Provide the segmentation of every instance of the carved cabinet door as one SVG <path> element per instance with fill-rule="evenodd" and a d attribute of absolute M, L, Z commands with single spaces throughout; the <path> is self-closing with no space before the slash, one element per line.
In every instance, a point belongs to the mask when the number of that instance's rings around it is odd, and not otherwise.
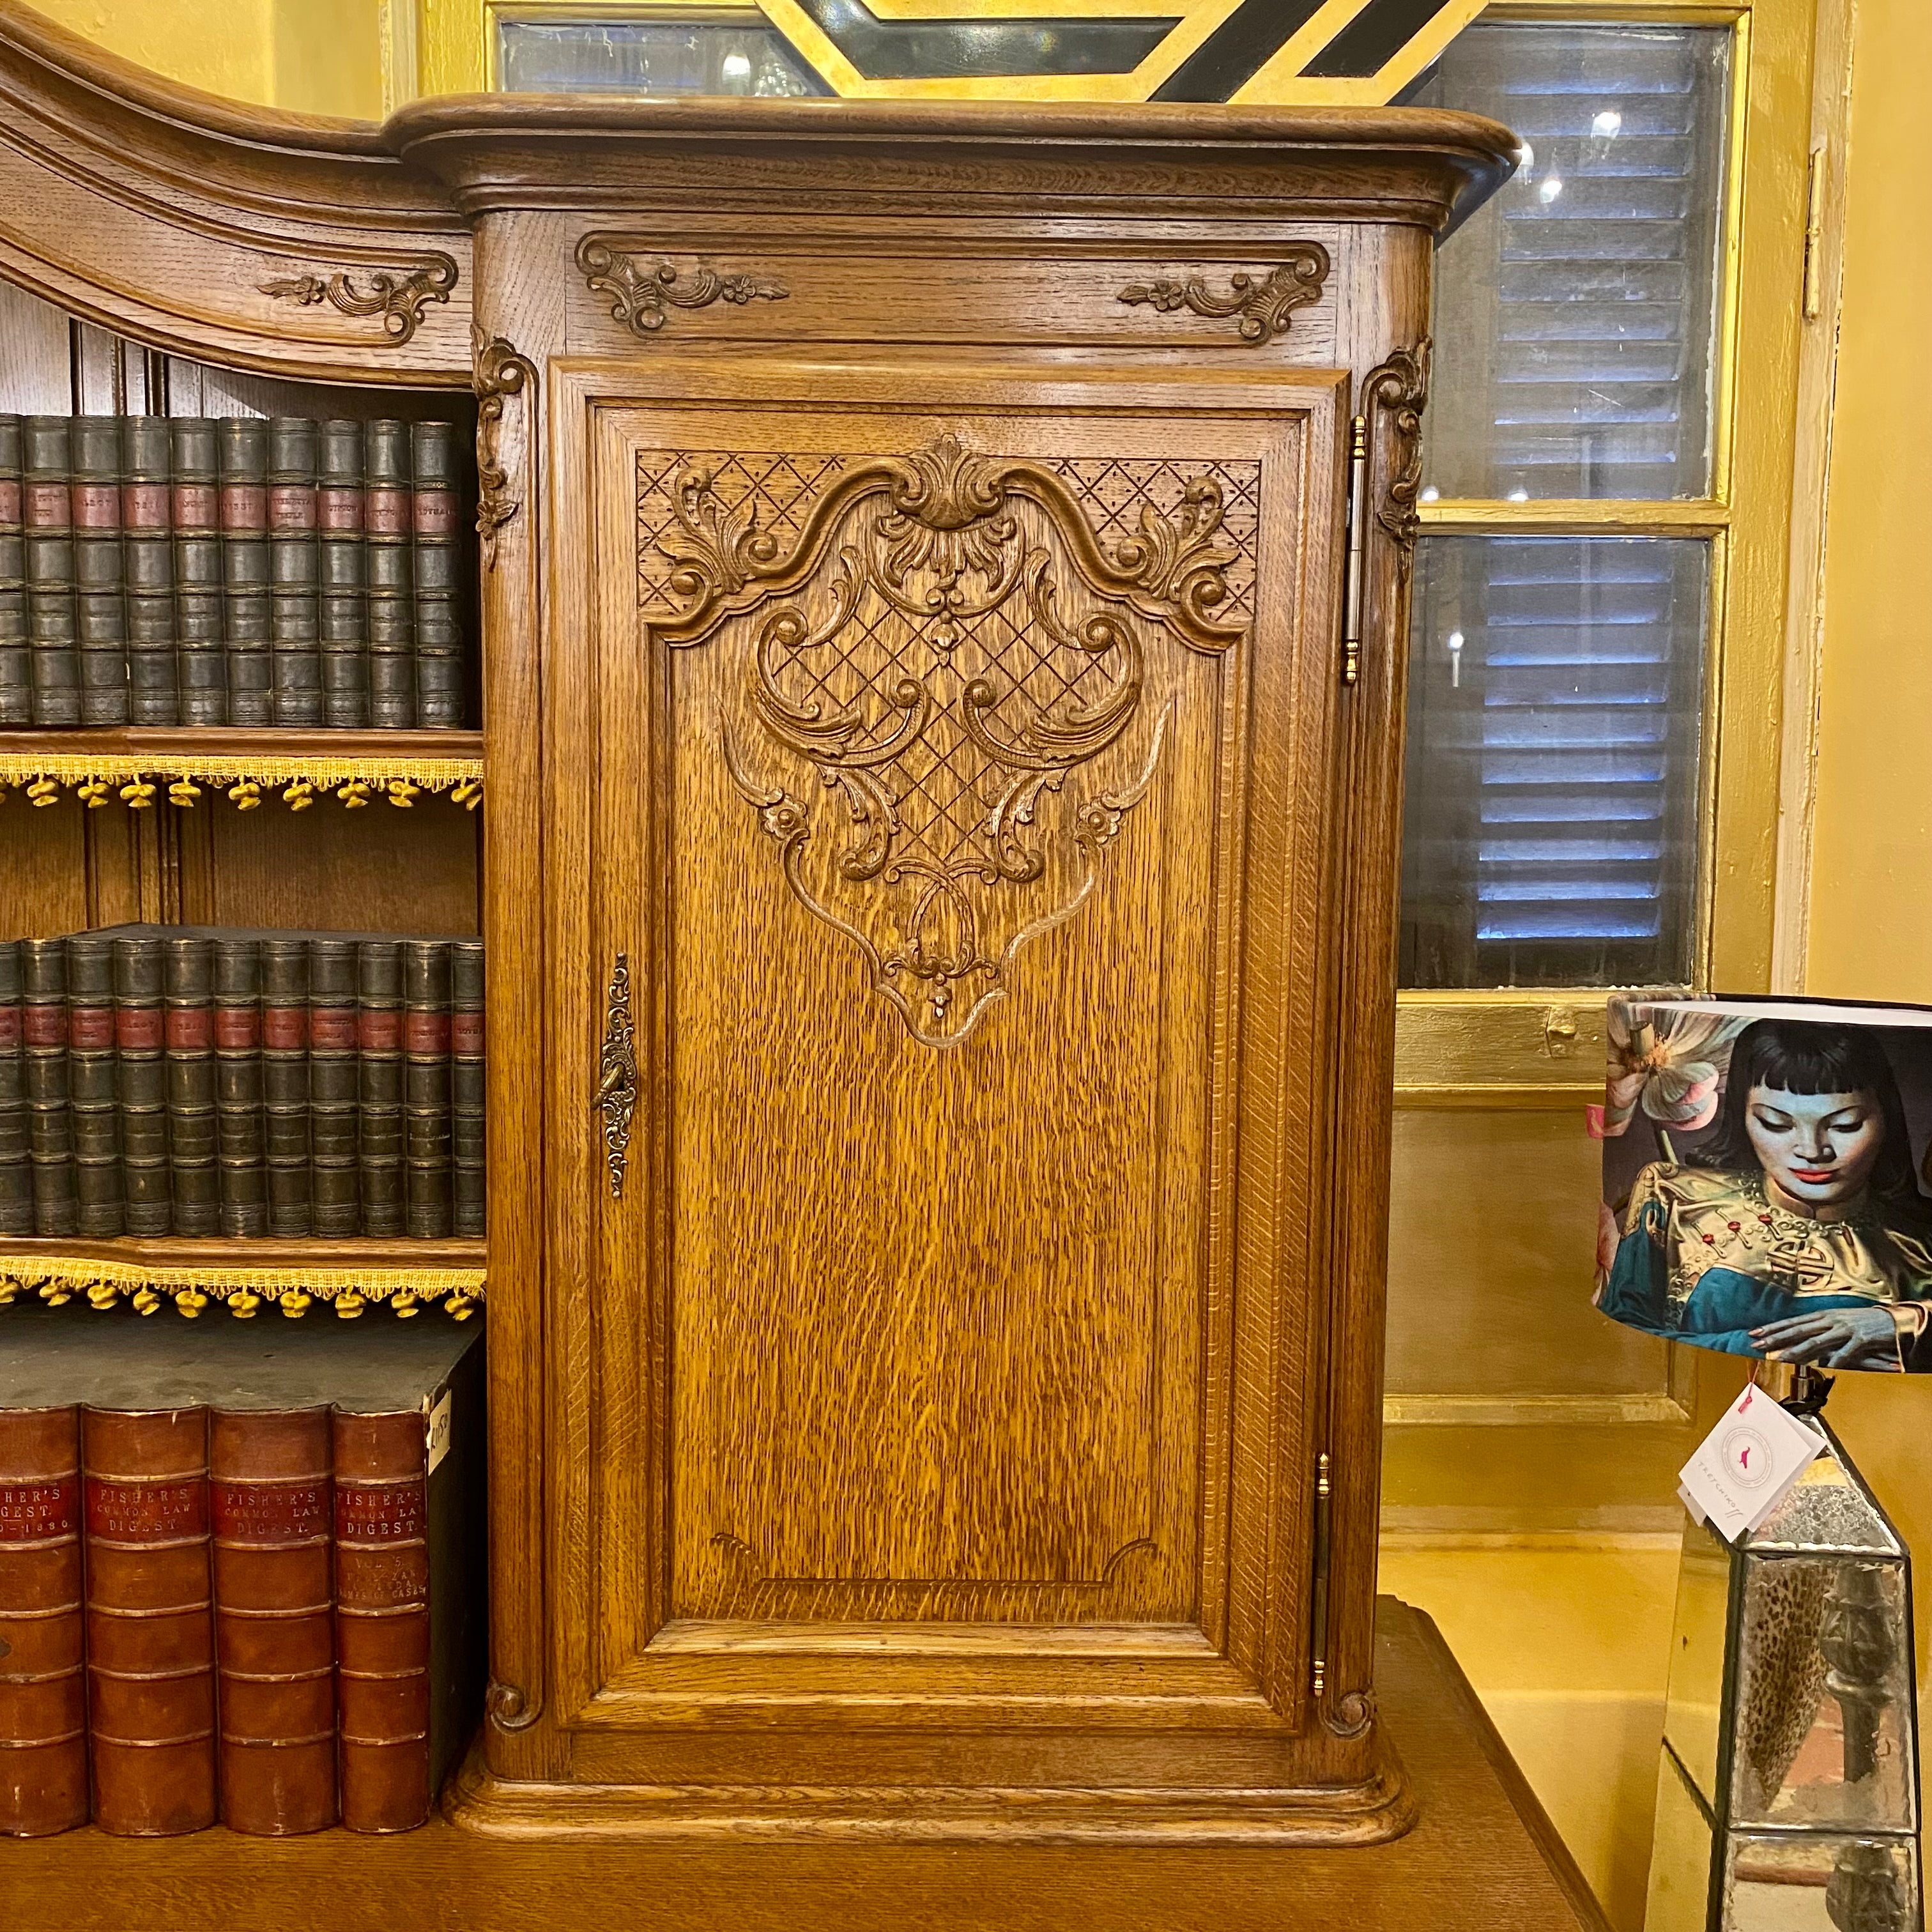
<path fill-rule="evenodd" d="M 1281 1737 L 1304 1725 L 1321 1295 L 1329 1202 L 1329 888 L 1340 654 L 1346 377 L 1336 372 L 994 364 L 810 366 L 738 361 L 561 368 L 553 381 L 559 489 L 550 665 L 558 1054 L 550 1295 L 569 1303 L 557 1586 L 576 1599 L 558 1676 L 599 1775 L 724 1775 L 740 1749 L 807 1779 L 823 1758 L 784 1758 L 782 1740 L 982 1731 L 987 1766 L 1081 1772 L 1078 1739 L 1187 1727 Z"/>

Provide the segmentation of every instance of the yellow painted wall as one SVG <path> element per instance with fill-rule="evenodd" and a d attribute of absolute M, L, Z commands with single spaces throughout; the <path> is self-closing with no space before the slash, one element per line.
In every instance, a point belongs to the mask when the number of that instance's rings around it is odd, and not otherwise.
<path fill-rule="evenodd" d="M 118 54 L 185 83 L 235 98 L 318 113 L 380 118 L 382 104 L 379 0 L 33 0 L 40 10 L 61 24 Z"/>

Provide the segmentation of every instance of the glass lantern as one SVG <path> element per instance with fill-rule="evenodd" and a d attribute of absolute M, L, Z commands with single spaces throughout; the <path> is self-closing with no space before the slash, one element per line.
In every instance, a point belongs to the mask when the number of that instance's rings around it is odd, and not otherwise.
<path fill-rule="evenodd" d="M 1687 1520 L 1679 1582 L 1646 1932 L 1922 1932 L 1913 1643 L 1907 1549 L 1834 1436 L 1825 1429 L 1828 1447 L 1762 1525 L 1730 1546 L 1708 1527 Z"/>

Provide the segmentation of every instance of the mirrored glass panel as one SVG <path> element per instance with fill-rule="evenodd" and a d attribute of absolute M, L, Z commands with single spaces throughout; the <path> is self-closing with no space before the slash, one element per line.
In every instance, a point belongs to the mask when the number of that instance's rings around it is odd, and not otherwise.
<path fill-rule="evenodd" d="M 1484 112 L 1515 130 L 1525 145 L 1520 170 L 1441 250 L 1436 297 L 1437 380 L 1429 412 L 1427 488 L 1444 497 L 1667 499 L 1705 495 L 1710 490 L 1714 333 L 1725 181 L 1730 32 L 1724 28 L 1602 24 L 1475 26 L 1452 42 L 1420 101 Z"/>
<path fill-rule="evenodd" d="M 1739 1836 L 1731 1840 L 1724 1882 L 1723 1924 L 1728 1932 L 1916 1932 L 1919 1924 L 1916 1862 L 1912 1843 L 1862 1840 L 1854 1838 L 1808 1834 L 1781 1838 Z"/>
<path fill-rule="evenodd" d="M 496 83 L 501 91 L 640 95 L 778 96 L 827 94 L 830 91 L 778 32 L 753 14 L 721 17 L 715 12 L 707 18 L 648 17 L 638 20 L 499 17 Z"/>
<path fill-rule="evenodd" d="M 1401 956 L 1402 984 L 1420 988 L 1678 984 L 1690 978 L 1694 934 L 1702 668 L 1708 566 L 1707 545 L 1687 539 L 1442 536 L 1419 545 L 1413 610 Z"/>

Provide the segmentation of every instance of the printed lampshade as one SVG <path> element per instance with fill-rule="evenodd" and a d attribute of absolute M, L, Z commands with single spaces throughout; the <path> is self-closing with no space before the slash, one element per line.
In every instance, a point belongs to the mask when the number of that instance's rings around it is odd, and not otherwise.
<path fill-rule="evenodd" d="M 1664 1338 L 1732 1354 L 1836 1370 L 1932 1372 L 1932 1009 L 1802 1000 L 1700 999 L 1614 996 L 1608 1012 L 1608 1080 L 1600 1124 L 1604 1154 L 1596 1306 L 1614 1320 Z"/>

